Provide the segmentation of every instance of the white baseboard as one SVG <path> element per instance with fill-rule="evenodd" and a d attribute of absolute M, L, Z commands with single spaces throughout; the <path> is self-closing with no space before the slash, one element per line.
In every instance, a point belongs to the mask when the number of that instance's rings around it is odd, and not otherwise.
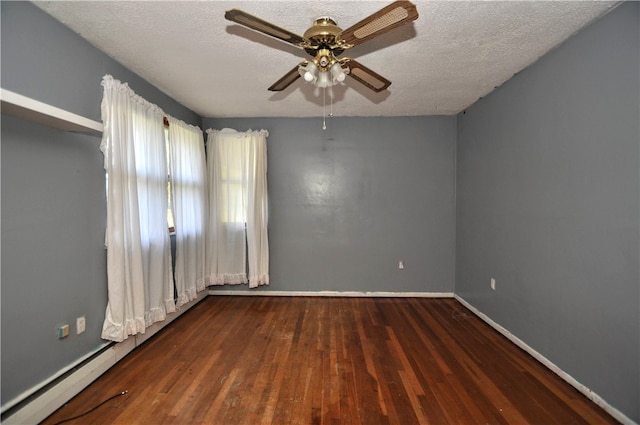
<path fill-rule="evenodd" d="M 34 394 L 67 372 L 77 367 L 79 368 L 28 402 L 2 421 L 2 425 L 13 425 L 36 424 L 41 422 L 71 399 L 137 347 L 147 340 L 208 295 L 206 290 L 198 294 L 196 299 L 182 306 L 178 311 L 168 314 L 165 320 L 154 324 L 146 329 L 145 333 L 130 337 L 124 341 L 116 344 L 106 343 L 90 354 L 84 357 L 46 381 L 35 386 L 7 404 L 2 408 L 3 412 Z"/>
<path fill-rule="evenodd" d="M 470 304 L 463 298 L 458 295 L 453 296 L 457 300 L 482 320 L 488 324 L 508 339 L 533 357 L 592 401 L 604 410 L 615 419 L 624 425 L 639 425 L 608 403 L 597 394 L 579 382 L 548 359 L 514 335 L 505 328 L 480 311 Z"/>
<path fill-rule="evenodd" d="M 382 292 L 374 291 L 370 292 L 348 291 L 284 291 L 258 290 L 254 289 L 250 290 L 218 290 L 209 288 L 209 295 L 220 296 L 272 296 L 309 297 L 371 297 L 408 298 L 412 297 L 421 298 L 454 298 L 453 292 Z"/>

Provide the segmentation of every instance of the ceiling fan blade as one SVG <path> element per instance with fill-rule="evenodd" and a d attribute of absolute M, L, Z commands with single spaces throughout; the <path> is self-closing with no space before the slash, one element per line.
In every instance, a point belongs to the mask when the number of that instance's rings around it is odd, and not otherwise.
<path fill-rule="evenodd" d="M 226 19 L 247 27 L 254 30 L 281 40 L 301 47 L 307 44 L 306 40 L 302 37 L 259 18 L 237 9 L 226 11 L 225 16 Z"/>
<path fill-rule="evenodd" d="M 409 1 L 397 1 L 387 6 L 343 31 L 337 37 L 340 43 L 352 46 L 356 45 L 417 19 L 418 15 L 417 9 L 415 5 Z"/>
<path fill-rule="evenodd" d="M 380 92 L 388 88 L 391 82 L 353 59 L 346 58 L 339 61 L 343 64 L 347 64 L 349 71 L 347 75 L 353 78 L 375 92 Z"/>
<path fill-rule="evenodd" d="M 292 70 L 287 73 L 281 78 L 271 86 L 267 89 L 270 91 L 281 91 L 285 89 L 299 78 L 300 78 L 300 74 L 298 70 L 299 65 L 296 65 Z"/>

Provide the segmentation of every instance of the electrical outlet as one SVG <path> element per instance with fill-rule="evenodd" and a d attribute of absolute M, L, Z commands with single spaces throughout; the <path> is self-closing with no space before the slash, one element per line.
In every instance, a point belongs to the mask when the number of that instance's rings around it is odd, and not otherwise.
<path fill-rule="evenodd" d="M 398 263 L 398 269 L 404 269 L 404 263 L 401 259 Z"/>
<path fill-rule="evenodd" d="M 492 290 L 496 290 L 496 282 L 495 278 L 491 278 L 490 283 L 490 285 Z"/>
<path fill-rule="evenodd" d="M 81 334 L 81 333 L 85 332 L 86 326 L 86 321 L 85 316 L 81 316 L 76 319 L 76 324 L 77 334 Z"/>

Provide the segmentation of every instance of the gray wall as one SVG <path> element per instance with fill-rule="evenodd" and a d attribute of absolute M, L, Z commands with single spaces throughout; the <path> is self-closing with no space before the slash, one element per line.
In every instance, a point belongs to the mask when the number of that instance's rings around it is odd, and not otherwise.
<path fill-rule="evenodd" d="M 625 3 L 458 116 L 456 293 L 577 379 L 632 419 L 640 422 L 639 209 L 640 176 L 639 159 L 639 8 L 639 3 Z M 497 282 L 496 292 L 489 289 L 492 276 Z"/>
<path fill-rule="evenodd" d="M 106 218 L 105 185 L 102 154 L 99 150 L 100 138 L 62 132 L 3 115 L 1 133 L 2 258 L 1 263 L 1 356 L 2 366 L 1 389 L 2 405 L 101 345 L 100 332 L 107 300 L 104 237 Z M 108 73 L 129 84 L 139 94 L 163 108 L 167 113 L 199 126 L 202 118 L 177 103 L 142 79 L 109 58 L 30 3 L 24 2 L 1 2 L 1 86 L 7 89 L 99 121 L 102 95 L 101 77 Z M 55 338 L 55 327 L 63 323 L 72 324 L 72 335 L 62 341 Z M 75 318 L 86 315 L 87 332 L 75 336 Z"/>
<path fill-rule="evenodd" d="M 328 130 L 322 131 L 322 118 L 204 119 L 203 128 L 268 129 L 268 166 L 270 262 L 270 286 L 262 289 L 286 291 L 383 291 L 454 292 L 455 167 L 455 117 L 435 117 L 364 118 L 334 118 L 327 121 Z M 405 270 L 398 270 L 398 260 L 405 260 Z"/>

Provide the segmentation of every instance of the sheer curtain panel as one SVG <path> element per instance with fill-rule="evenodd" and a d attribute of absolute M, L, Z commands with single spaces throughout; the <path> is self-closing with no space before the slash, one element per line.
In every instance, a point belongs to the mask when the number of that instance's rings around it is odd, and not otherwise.
<path fill-rule="evenodd" d="M 150 324 L 164 319 L 167 313 L 175 310 L 173 282 L 171 274 L 171 258 L 167 219 L 168 196 L 167 191 L 167 162 L 162 111 L 137 95 L 126 85 L 108 75 L 101 81 L 104 90 L 101 108 L 104 131 L 100 148 L 104 155 L 104 166 L 107 173 L 107 224 L 105 241 L 107 250 L 108 302 L 102 334 L 103 339 L 121 341 L 136 333 L 143 333 Z"/>
<path fill-rule="evenodd" d="M 266 140 L 268 134 L 267 130 L 240 132 L 230 129 L 216 130 L 209 129 L 207 141 L 209 200 L 208 232 L 206 247 L 207 284 L 215 285 L 249 283 L 250 289 L 269 283 L 268 218 L 267 182 L 267 163 Z"/>
<path fill-rule="evenodd" d="M 203 132 L 198 128 L 175 119 L 169 118 L 169 161 L 171 188 L 172 209 L 174 218 L 176 239 L 175 280 L 177 291 L 177 307 L 197 298 L 196 293 L 205 289 L 205 212 L 207 207 L 206 198 L 206 165 Z"/>

